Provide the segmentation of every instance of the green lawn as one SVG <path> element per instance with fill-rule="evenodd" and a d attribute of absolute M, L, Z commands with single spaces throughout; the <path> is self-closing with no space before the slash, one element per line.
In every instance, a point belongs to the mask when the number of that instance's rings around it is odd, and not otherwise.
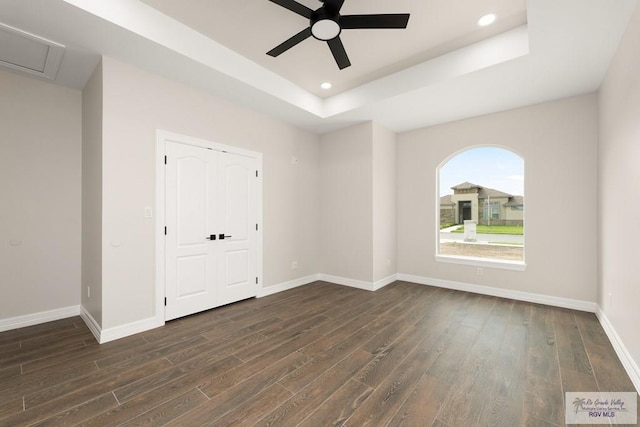
<path fill-rule="evenodd" d="M 504 226 L 494 225 L 490 226 L 484 225 L 477 225 L 476 232 L 479 234 L 501 234 L 520 235 L 524 235 L 524 227 L 518 226 Z M 452 232 L 459 233 L 464 233 L 464 225 Z"/>

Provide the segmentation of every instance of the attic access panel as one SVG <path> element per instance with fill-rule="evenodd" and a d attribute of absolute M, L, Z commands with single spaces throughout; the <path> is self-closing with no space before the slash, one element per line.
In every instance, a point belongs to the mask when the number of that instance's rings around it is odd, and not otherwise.
<path fill-rule="evenodd" d="M 65 46 L 7 25 L 0 22 L 0 66 L 32 75 L 46 78 L 52 80 L 56 77 L 64 52 Z"/>

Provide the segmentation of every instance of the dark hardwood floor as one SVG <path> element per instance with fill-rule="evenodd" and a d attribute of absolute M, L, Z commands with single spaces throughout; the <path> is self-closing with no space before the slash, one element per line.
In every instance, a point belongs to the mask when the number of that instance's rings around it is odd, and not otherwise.
<path fill-rule="evenodd" d="M 0 426 L 51 426 L 75 425 L 92 426 L 140 425 L 159 426 L 245 425 L 320 426 L 331 425 L 418 426 L 564 426 L 564 391 L 635 391 L 596 317 L 592 314 L 400 282 L 373 293 L 319 282 L 268 297 L 245 301 L 167 323 L 164 327 L 99 346 L 79 317 L 0 333 Z"/>

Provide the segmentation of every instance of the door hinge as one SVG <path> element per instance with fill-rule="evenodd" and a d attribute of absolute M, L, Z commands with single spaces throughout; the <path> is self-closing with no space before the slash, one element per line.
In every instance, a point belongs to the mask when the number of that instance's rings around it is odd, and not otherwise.
<path fill-rule="evenodd" d="M 164 157 L 164 164 L 167 165 L 167 160 L 168 162 L 166 154 Z"/>
<path fill-rule="evenodd" d="M 167 306 L 167 299 L 165 296 L 164 301 L 164 305 Z"/>
<path fill-rule="evenodd" d="M 256 231 L 258 231 L 258 224 L 256 224 Z"/>
<path fill-rule="evenodd" d="M 256 169 L 256 177 L 258 177 L 258 172 Z"/>
<path fill-rule="evenodd" d="M 164 229 L 164 234 L 167 235 L 167 226 L 165 226 Z"/>
<path fill-rule="evenodd" d="M 256 284 L 258 284 L 258 277 L 256 277 Z"/>

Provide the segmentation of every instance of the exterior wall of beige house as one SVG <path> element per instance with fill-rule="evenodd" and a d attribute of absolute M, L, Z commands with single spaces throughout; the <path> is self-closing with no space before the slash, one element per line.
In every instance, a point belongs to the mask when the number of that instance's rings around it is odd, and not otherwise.
<path fill-rule="evenodd" d="M 513 225 L 524 226 L 524 197 L 516 196 L 497 190 L 466 182 L 452 187 L 454 194 L 440 197 L 440 224 L 463 224 L 464 220 L 475 220 L 478 224 L 489 225 Z"/>

